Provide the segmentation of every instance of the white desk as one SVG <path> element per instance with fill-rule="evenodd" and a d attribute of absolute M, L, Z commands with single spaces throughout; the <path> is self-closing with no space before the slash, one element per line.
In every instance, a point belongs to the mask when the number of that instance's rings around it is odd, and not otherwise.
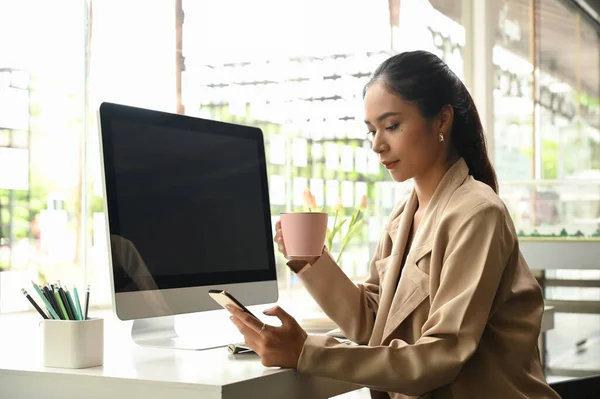
<path fill-rule="evenodd" d="M 106 320 L 105 337 L 105 355 L 103 367 L 76 370 L 45 368 L 41 366 L 41 356 L 37 326 L 38 318 L 21 316 L 19 321 L 15 322 L 19 317 L 3 315 L 0 319 L 0 398 L 5 399 L 21 398 L 80 399 L 112 398 L 176 399 L 257 398 L 327 398 L 357 389 L 357 386 L 298 373 L 294 370 L 263 367 L 257 355 L 229 355 L 226 348 L 198 351 L 141 348 L 132 343 L 122 328 L 114 328 L 115 321 Z"/>
<path fill-rule="evenodd" d="M 146 399 L 163 398 L 171 399 L 260 398 L 320 399 L 342 394 L 360 388 L 353 385 L 299 373 L 288 369 L 264 368 L 256 355 L 229 355 L 225 348 L 202 351 L 194 351 L 142 348 L 135 345 L 128 339 L 127 324 L 121 325 L 109 317 L 105 317 L 105 358 L 103 367 L 76 370 L 45 368 L 41 366 L 41 355 L 37 315 L 0 316 L 0 399 L 41 398 L 55 399 L 108 398 L 114 399 L 142 397 Z M 553 328 L 554 310 L 547 307 L 542 324 L 542 333 Z M 103 313 L 94 317 L 108 315 Z"/>

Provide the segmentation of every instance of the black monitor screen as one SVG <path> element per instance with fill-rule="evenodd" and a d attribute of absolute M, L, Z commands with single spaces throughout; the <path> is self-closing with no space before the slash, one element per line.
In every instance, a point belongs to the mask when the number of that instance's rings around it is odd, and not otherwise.
<path fill-rule="evenodd" d="M 263 136 L 261 129 L 105 103 L 100 111 L 108 213 L 115 291 L 120 292 L 275 280 L 275 271 Z"/>

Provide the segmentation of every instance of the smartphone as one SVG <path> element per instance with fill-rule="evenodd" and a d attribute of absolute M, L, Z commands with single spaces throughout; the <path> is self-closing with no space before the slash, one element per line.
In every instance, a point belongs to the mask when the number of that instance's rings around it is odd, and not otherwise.
<path fill-rule="evenodd" d="M 251 312 L 232 295 L 224 290 L 217 290 L 211 289 L 208 293 L 216 302 L 224 308 L 227 304 L 235 307 L 245 312 L 258 319 L 255 315 Z"/>

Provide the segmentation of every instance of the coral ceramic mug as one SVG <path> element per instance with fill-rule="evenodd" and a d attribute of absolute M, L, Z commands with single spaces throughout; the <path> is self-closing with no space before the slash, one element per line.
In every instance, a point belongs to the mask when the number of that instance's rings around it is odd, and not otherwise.
<path fill-rule="evenodd" d="M 322 253 L 327 231 L 328 214 L 325 212 L 293 212 L 291 213 L 282 213 L 280 217 L 282 233 L 287 255 L 293 257 L 320 256 Z"/>

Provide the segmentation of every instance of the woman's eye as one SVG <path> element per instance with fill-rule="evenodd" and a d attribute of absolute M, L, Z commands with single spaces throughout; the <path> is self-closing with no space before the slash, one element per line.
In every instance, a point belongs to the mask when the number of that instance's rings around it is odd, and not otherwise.
<path fill-rule="evenodd" d="M 390 126 L 386 127 L 387 132 L 388 131 L 392 131 L 396 129 L 399 125 L 399 123 L 395 123 L 397 124 L 394 124 Z"/>
<path fill-rule="evenodd" d="M 368 131 L 367 134 L 367 136 L 374 136 L 376 132 L 374 131 Z"/>

